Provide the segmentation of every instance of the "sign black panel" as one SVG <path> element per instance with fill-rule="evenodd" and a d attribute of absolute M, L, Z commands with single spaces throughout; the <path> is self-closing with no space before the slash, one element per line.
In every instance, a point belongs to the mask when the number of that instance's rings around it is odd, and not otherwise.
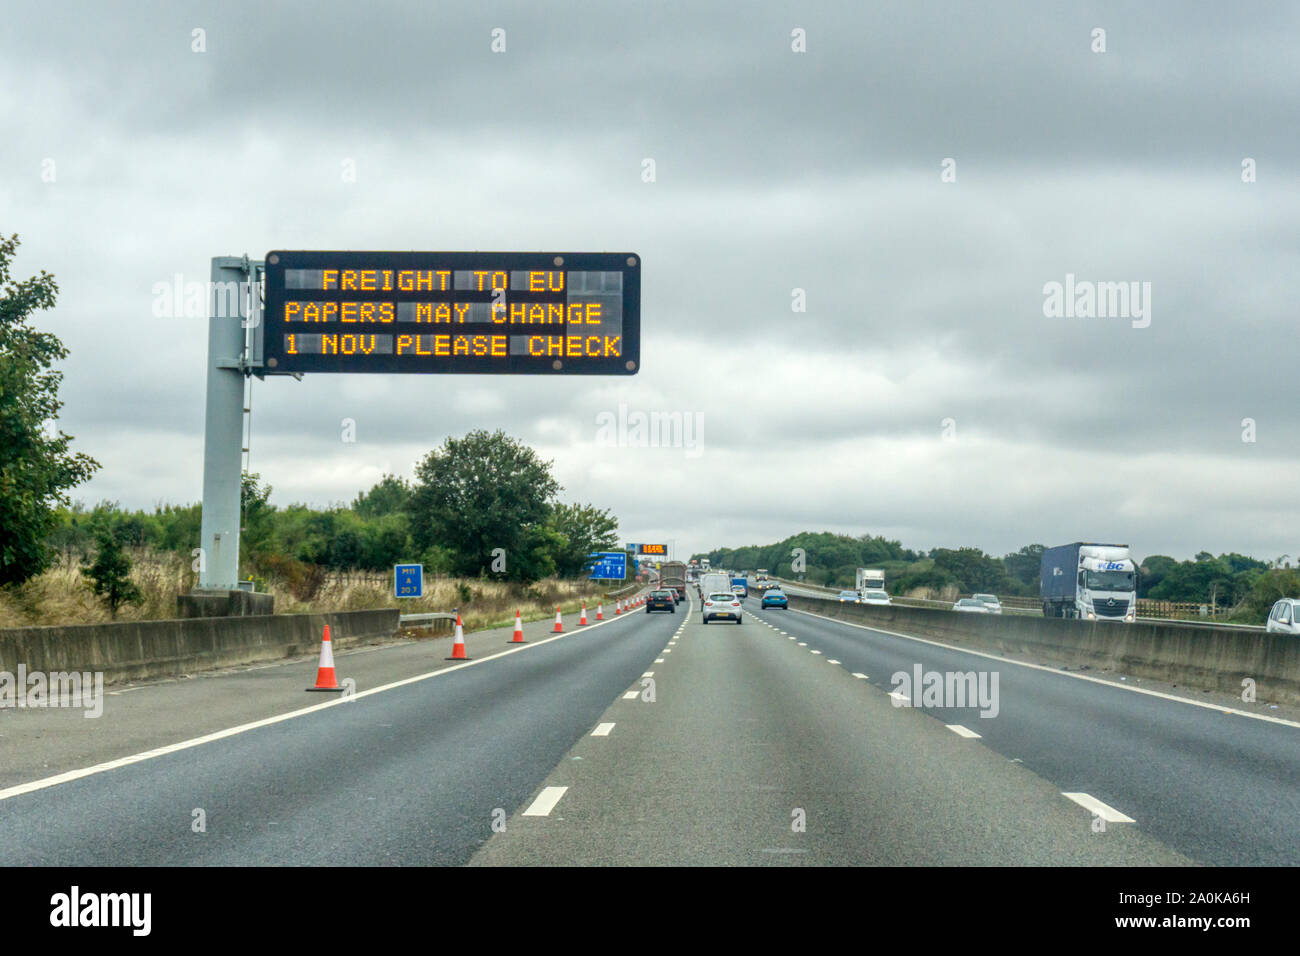
<path fill-rule="evenodd" d="M 631 253 L 274 251 L 266 255 L 263 361 L 266 372 L 549 374 L 635 374 L 640 369 L 640 257 Z"/>

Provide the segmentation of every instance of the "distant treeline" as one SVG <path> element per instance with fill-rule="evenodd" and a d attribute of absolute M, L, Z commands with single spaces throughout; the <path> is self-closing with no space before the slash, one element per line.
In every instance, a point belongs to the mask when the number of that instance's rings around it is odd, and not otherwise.
<path fill-rule="evenodd" d="M 854 587 L 856 567 L 884 568 L 889 592 L 901 595 L 921 588 L 940 592 L 947 586 L 961 593 L 990 592 L 1005 596 L 1038 597 L 1042 544 L 1029 545 L 998 558 L 972 546 L 953 549 L 937 548 L 924 553 L 903 548 L 900 542 L 866 534 L 859 536 L 804 532 L 774 544 L 711 551 L 694 557 L 708 558 L 713 566 L 752 571 L 761 566 L 781 577 L 797 577 L 795 549 L 803 549 L 803 580 L 828 587 Z M 1267 563 L 1235 552 L 1214 556 L 1205 551 L 1184 562 L 1165 555 L 1152 555 L 1140 561 L 1139 598 L 1212 605 L 1220 612 L 1230 612 L 1234 618 L 1260 622 L 1278 597 L 1300 595 L 1300 570 L 1291 569 L 1288 555 Z"/>
<path fill-rule="evenodd" d="M 529 582 L 551 577 L 582 576 L 591 552 L 617 548 L 617 520 L 605 509 L 555 500 L 560 488 L 551 473 L 551 463 L 539 460 L 532 449 L 503 434 L 480 431 L 448 440 L 418 465 L 414 482 L 390 474 L 346 505 L 318 508 L 296 503 L 280 508 L 270 502 L 272 488 L 256 474 L 244 475 L 242 494 L 241 571 L 255 578 L 308 579 L 329 570 L 368 570 L 389 572 L 396 563 L 422 562 L 428 572 Z M 68 565 L 94 548 L 96 528 L 110 526 L 123 546 L 177 552 L 188 557 L 200 546 L 201 504 L 159 506 L 151 511 L 129 511 L 107 501 L 89 509 L 79 504 L 61 508 L 46 544 Z"/>

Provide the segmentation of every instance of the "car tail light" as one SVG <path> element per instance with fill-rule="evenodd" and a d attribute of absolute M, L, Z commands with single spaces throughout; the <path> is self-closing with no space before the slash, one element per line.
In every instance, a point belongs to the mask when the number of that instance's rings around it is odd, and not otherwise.
<path fill-rule="evenodd" d="M 705 602 L 705 606 L 707 606 L 711 607 L 714 603 L 712 601 L 706 600 Z"/>
<path fill-rule="evenodd" d="M 733 607 L 740 607 L 740 603 L 737 601 L 733 601 L 732 604 Z"/>

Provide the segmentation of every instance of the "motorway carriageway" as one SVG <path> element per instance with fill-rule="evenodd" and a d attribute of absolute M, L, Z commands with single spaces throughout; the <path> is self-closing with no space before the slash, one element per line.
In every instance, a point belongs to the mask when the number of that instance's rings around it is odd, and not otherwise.
<path fill-rule="evenodd" d="M 751 598 L 743 625 L 701 624 L 698 615 L 633 613 L 551 639 L 548 621 L 524 626 L 529 645 L 508 648 L 510 628 L 468 634 L 469 666 L 446 663 L 451 641 L 439 639 L 339 652 L 340 677 L 357 679 L 359 696 L 347 702 L 302 693 L 314 675 L 314 660 L 114 689 L 99 720 L 85 720 L 78 711 L 0 712 L 0 862 L 6 865 L 259 864 L 1072 864 L 1296 863 L 1297 730 L 949 650 L 795 612 L 759 611 Z M 1000 716 L 894 707 L 888 677 L 917 663 L 930 670 L 1000 670 Z M 1111 818 L 1103 833 L 1094 830 L 1094 811 Z M 206 832 L 194 832 L 195 810 L 203 810 Z"/>
<path fill-rule="evenodd" d="M 1144 692 L 1124 685 L 947 646 L 798 611 L 772 610 L 760 612 L 763 619 L 797 637 L 809 649 L 855 673 L 886 693 L 894 691 L 893 674 L 920 666 L 927 672 L 999 672 L 1000 709 L 996 718 L 980 718 L 978 709 L 927 708 L 921 711 L 958 734 L 978 733 L 978 743 L 1030 769 L 1066 793 L 1084 793 L 1122 815 L 1165 844 L 1201 862 L 1216 865 L 1300 865 L 1300 728 L 1290 721 L 1264 718 L 1237 709 Z"/>

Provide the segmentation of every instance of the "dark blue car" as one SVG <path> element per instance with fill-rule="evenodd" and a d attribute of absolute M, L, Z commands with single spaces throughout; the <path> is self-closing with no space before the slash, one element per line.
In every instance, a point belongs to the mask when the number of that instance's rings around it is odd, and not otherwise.
<path fill-rule="evenodd" d="M 761 600 L 761 608 L 778 607 L 782 609 L 788 609 L 788 600 L 786 595 L 782 591 L 773 589 L 765 592 Z"/>

